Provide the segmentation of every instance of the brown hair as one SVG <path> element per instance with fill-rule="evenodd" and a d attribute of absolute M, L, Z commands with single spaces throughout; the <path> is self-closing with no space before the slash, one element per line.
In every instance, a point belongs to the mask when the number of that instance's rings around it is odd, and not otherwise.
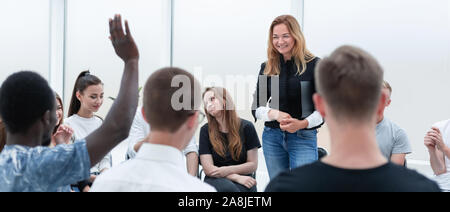
<path fill-rule="evenodd" d="M 200 108 L 201 100 L 201 90 L 200 85 L 193 75 L 186 71 L 178 68 L 164 68 L 157 71 L 150 76 L 145 84 L 143 101 L 146 118 L 152 128 L 158 130 L 168 131 L 172 133 L 177 131 L 185 122 L 193 114 Z"/>
<path fill-rule="evenodd" d="M 0 152 L 1 152 L 6 144 L 6 131 L 5 126 L 2 120 L 0 118 Z"/>
<path fill-rule="evenodd" d="M 64 111 L 63 102 L 60 96 L 55 92 L 55 95 L 57 102 L 58 100 L 61 106 L 62 113 L 61 120 L 57 120 L 59 121 L 59 124 L 56 126 L 55 127 L 53 131 L 53 135 L 54 134 L 56 133 L 58 128 L 63 124 L 64 118 Z"/>
<path fill-rule="evenodd" d="M 268 60 L 263 74 L 271 76 L 280 74 L 280 54 L 274 46 L 273 43 L 273 35 L 275 26 L 282 24 L 286 25 L 291 35 L 295 40 L 294 46 L 292 50 L 292 54 L 293 58 L 298 70 L 297 71 L 298 75 L 302 74 L 306 71 L 308 62 L 312 61 L 315 57 L 306 47 L 306 43 L 305 39 L 298 22 L 293 16 L 289 15 L 284 15 L 276 18 L 272 23 L 270 27 L 270 31 L 268 45 Z"/>
<path fill-rule="evenodd" d="M 228 130 L 228 134 L 227 138 L 228 142 L 227 146 L 225 138 L 221 134 L 219 128 L 219 124 L 217 120 L 211 115 L 207 112 L 206 105 L 204 109 L 208 120 L 208 125 L 209 137 L 214 151 L 218 153 L 221 157 L 225 158 L 227 150 L 229 151 L 233 160 L 238 161 L 241 155 L 243 144 L 239 132 L 241 126 L 241 122 L 236 112 L 234 103 L 231 97 L 225 88 L 213 87 L 206 89 L 202 96 L 203 98 L 207 92 L 212 91 L 215 97 L 219 100 L 221 104 L 224 104 L 223 119 L 224 117 Z"/>
<path fill-rule="evenodd" d="M 383 80 L 383 71 L 376 59 L 362 49 L 350 46 L 342 46 L 336 50 L 328 57 L 319 62 L 316 72 L 316 83 L 318 92 L 326 101 L 332 109 L 333 113 L 337 119 L 349 119 L 361 121 L 370 118 L 373 114 L 376 108 L 381 95 L 381 91 Z"/>

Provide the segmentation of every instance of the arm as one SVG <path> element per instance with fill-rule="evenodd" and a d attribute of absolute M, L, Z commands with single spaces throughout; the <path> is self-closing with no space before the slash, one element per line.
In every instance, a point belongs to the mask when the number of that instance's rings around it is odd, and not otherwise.
<path fill-rule="evenodd" d="M 438 127 L 433 127 L 431 133 L 431 135 L 434 139 L 436 143 L 436 147 L 440 150 L 444 157 L 450 158 L 450 148 L 446 145 L 442 136 L 442 134 Z"/>
<path fill-rule="evenodd" d="M 305 120 L 307 120 L 308 124 L 306 128 L 307 129 L 309 129 L 317 127 L 323 124 L 324 122 L 323 118 L 318 111 L 314 111 L 311 115 L 306 118 Z"/>
<path fill-rule="evenodd" d="M 99 162 L 98 167 L 99 172 L 102 173 L 107 170 L 111 168 L 112 166 L 112 155 L 113 154 L 109 153 Z"/>
<path fill-rule="evenodd" d="M 435 175 L 441 175 L 446 173 L 447 172 L 445 164 L 444 155 L 442 152 L 435 148 L 434 150 L 430 150 L 429 148 L 430 159 L 430 163 L 432 168 Z"/>
<path fill-rule="evenodd" d="M 406 155 L 407 154 L 392 154 L 391 157 L 390 161 L 393 163 L 394 163 L 398 165 L 403 166 L 405 165 Z"/>
<path fill-rule="evenodd" d="M 187 170 L 189 174 L 193 176 L 197 176 L 198 172 L 199 160 L 198 154 L 199 152 L 198 147 L 195 142 L 196 141 L 195 137 L 193 137 L 186 148 L 183 150 L 183 154 L 186 155 Z"/>
<path fill-rule="evenodd" d="M 255 120 L 255 122 L 259 119 L 257 113 L 257 109 L 267 104 L 270 94 L 268 89 L 267 87 L 267 76 L 263 75 L 265 68 L 266 64 L 264 63 L 263 63 L 259 72 L 255 91 L 253 95 L 252 110 L 252 114 Z M 265 84 L 266 86 L 262 86 L 261 90 L 259 85 L 264 85 Z M 263 92 L 266 91 L 265 93 L 261 93 L 259 92 Z"/>
<path fill-rule="evenodd" d="M 315 111 L 309 116 L 305 119 L 304 120 L 300 120 L 288 117 L 288 118 L 283 119 L 280 123 L 280 128 L 285 131 L 287 131 L 291 133 L 294 133 L 298 131 L 298 130 L 309 129 L 322 125 L 324 122 L 322 117 L 318 111 Z"/>
<path fill-rule="evenodd" d="M 395 131 L 394 138 L 394 145 L 393 147 L 391 156 L 390 161 L 401 166 L 405 166 L 406 156 L 408 154 L 412 153 L 412 151 L 408 137 L 406 133 L 403 129 L 399 128 Z"/>
<path fill-rule="evenodd" d="M 195 152 L 191 152 L 186 155 L 187 170 L 189 174 L 193 176 L 197 176 L 198 172 L 198 168 L 199 164 L 198 159 L 198 154 Z"/>
<path fill-rule="evenodd" d="M 257 184 L 256 180 L 249 176 L 244 176 L 236 174 L 233 174 L 226 177 L 226 178 L 232 181 L 240 184 L 248 188 L 249 189 L 256 185 Z"/>
<path fill-rule="evenodd" d="M 233 173 L 229 174 L 223 172 L 227 172 L 228 168 L 233 166 L 225 167 L 221 167 L 219 168 L 215 166 L 214 167 L 212 155 L 201 155 L 200 158 L 205 173 L 208 177 L 221 178 L 226 178 L 232 181 L 240 184 L 245 186 L 249 189 L 256 185 L 256 180 L 251 177 Z M 257 149 L 248 151 L 249 158 L 248 156 L 248 161 L 254 161 L 252 162 L 248 162 L 244 164 L 238 166 L 234 166 L 235 167 L 229 170 L 236 171 L 244 171 L 244 173 L 253 170 L 255 170 L 249 173 L 256 171 L 257 165 Z M 256 151 L 256 168 L 254 162 L 255 160 L 254 155 Z"/>
<path fill-rule="evenodd" d="M 228 170 L 226 172 L 227 174 L 228 175 L 234 174 L 243 175 L 248 175 L 253 173 L 256 172 L 258 164 L 258 150 L 256 147 L 255 149 L 249 150 L 247 153 L 247 162 L 243 164 L 231 166 L 223 167 L 220 167 Z"/>
<path fill-rule="evenodd" d="M 424 143 L 427 148 L 429 152 L 430 158 L 430 163 L 432 168 L 435 175 L 440 175 L 446 173 L 446 169 L 444 155 L 441 151 L 439 151 L 435 141 L 439 139 L 439 136 L 436 136 L 432 134 L 433 130 L 428 132 L 424 139 Z"/>
<path fill-rule="evenodd" d="M 211 154 L 202 154 L 204 155 L 200 155 L 200 159 L 201 163 L 202 166 L 206 176 L 213 177 L 212 174 L 214 171 L 218 169 L 218 167 L 214 166 L 214 164 L 213 159 Z"/>
<path fill-rule="evenodd" d="M 127 21 L 125 21 L 126 35 L 123 31 L 120 15 L 116 15 L 113 21 L 111 18 L 109 22 L 110 28 L 110 40 L 111 40 L 117 55 L 125 62 L 125 69 L 123 73 L 120 89 L 118 96 L 101 127 L 95 131 L 86 138 L 87 145 L 92 167 L 96 164 L 109 152 L 118 144 L 123 140 L 127 138 L 129 133 L 132 122 L 135 115 L 138 102 L 138 69 L 139 53 L 136 45 L 130 33 Z"/>
<path fill-rule="evenodd" d="M 143 119 L 141 110 L 137 110 L 136 115 L 133 121 L 128 139 L 129 144 L 128 145 L 128 149 L 127 153 L 129 158 L 131 159 L 136 157 L 136 155 L 142 144 L 141 142 L 146 138 L 148 130 L 145 128 L 148 128 L 147 123 Z"/>
<path fill-rule="evenodd" d="M 248 151 L 247 152 L 247 162 L 243 164 L 234 166 L 224 167 L 225 169 L 229 169 L 229 173 L 232 173 L 228 175 L 227 174 L 226 178 L 232 181 L 240 184 L 250 189 L 251 188 L 255 186 L 256 186 L 257 182 L 256 181 L 253 177 L 247 176 L 246 175 L 256 172 L 258 161 L 258 148 L 254 148 Z M 249 133 L 248 130 L 247 133 Z"/>
<path fill-rule="evenodd" d="M 248 175 L 253 173 L 256 171 L 258 162 L 258 150 L 256 147 L 255 149 L 249 150 L 247 153 L 247 162 L 243 164 L 231 166 L 216 167 L 211 164 L 212 162 L 212 158 L 211 156 L 211 161 L 207 161 L 207 167 L 204 166 L 205 174 L 207 174 L 207 176 L 218 178 L 224 178 L 234 174 L 241 175 Z M 203 165 L 203 159 L 201 158 Z"/>

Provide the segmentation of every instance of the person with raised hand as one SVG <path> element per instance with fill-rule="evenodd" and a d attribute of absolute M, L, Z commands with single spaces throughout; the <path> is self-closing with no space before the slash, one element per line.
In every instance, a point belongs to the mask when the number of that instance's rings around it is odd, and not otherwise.
<path fill-rule="evenodd" d="M 47 147 L 50 143 L 53 130 L 56 124 L 56 106 L 54 93 L 45 79 L 33 72 L 27 71 L 12 74 L 2 85 L 0 91 L 0 115 L 5 124 L 7 132 L 7 139 L 5 148 L 0 155 L 0 191 L 30 191 L 34 192 L 45 191 L 70 191 L 68 185 L 89 177 L 89 169 L 96 164 L 119 143 L 127 137 L 135 114 L 138 101 L 138 70 L 139 52 L 129 29 L 127 21 L 125 21 L 126 34 L 123 31 L 120 14 L 109 20 L 110 30 L 110 39 L 117 55 L 124 61 L 125 67 L 118 96 L 106 118 L 102 126 L 85 138 L 70 145 L 59 145 L 51 149 Z"/>

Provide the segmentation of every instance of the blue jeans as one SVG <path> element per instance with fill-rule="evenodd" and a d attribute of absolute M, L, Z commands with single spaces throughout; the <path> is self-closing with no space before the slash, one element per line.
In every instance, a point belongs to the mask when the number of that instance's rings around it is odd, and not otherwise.
<path fill-rule="evenodd" d="M 282 172 L 294 169 L 301 166 L 309 164 L 318 160 L 317 139 L 317 130 L 300 130 L 295 133 L 284 132 L 280 129 L 275 128 L 265 127 L 262 138 L 263 142 L 263 150 L 267 168 L 271 180 Z"/>

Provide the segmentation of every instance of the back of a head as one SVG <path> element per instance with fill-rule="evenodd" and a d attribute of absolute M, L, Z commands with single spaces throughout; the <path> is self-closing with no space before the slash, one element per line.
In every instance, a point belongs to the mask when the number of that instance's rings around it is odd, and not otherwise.
<path fill-rule="evenodd" d="M 36 73 L 28 71 L 22 71 L 9 76 L 3 84 L 0 90 L 0 115 L 5 125 L 7 131 L 12 134 L 24 133 L 28 131 L 30 127 L 44 115 L 47 111 L 51 111 L 55 106 L 55 98 L 53 90 L 49 86 L 46 80 Z"/>
<path fill-rule="evenodd" d="M 374 115 L 380 99 L 383 80 L 383 71 L 376 59 L 362 49 L 350 46 L 342 46 L 336 50 L 329 56 L 320 61 L 316 69 L 316 82 L 318 93 L 323 97 L 330 107 L 335 118 L 342 120 L 367 121 Z"/>
<path fill-rule="evenodd" d="M 6 144 L 6 132 L 5 127 L 2 120 L 0 118 L 0 154 Z"/>
<path fill-rule="evenodd" d="M 150 76 L 145 85 L 144 92 L 144 110 L 146 115 L 146 119 L 154 130 L 165 131 L 173 133 L 177 131 L 186 121 L 186 120 L 200 108 L 201 102 L 201 90 L 200 85 L 193 75 L 186 71 L 178 68 L 164 68 L 157 71 Z"/>

